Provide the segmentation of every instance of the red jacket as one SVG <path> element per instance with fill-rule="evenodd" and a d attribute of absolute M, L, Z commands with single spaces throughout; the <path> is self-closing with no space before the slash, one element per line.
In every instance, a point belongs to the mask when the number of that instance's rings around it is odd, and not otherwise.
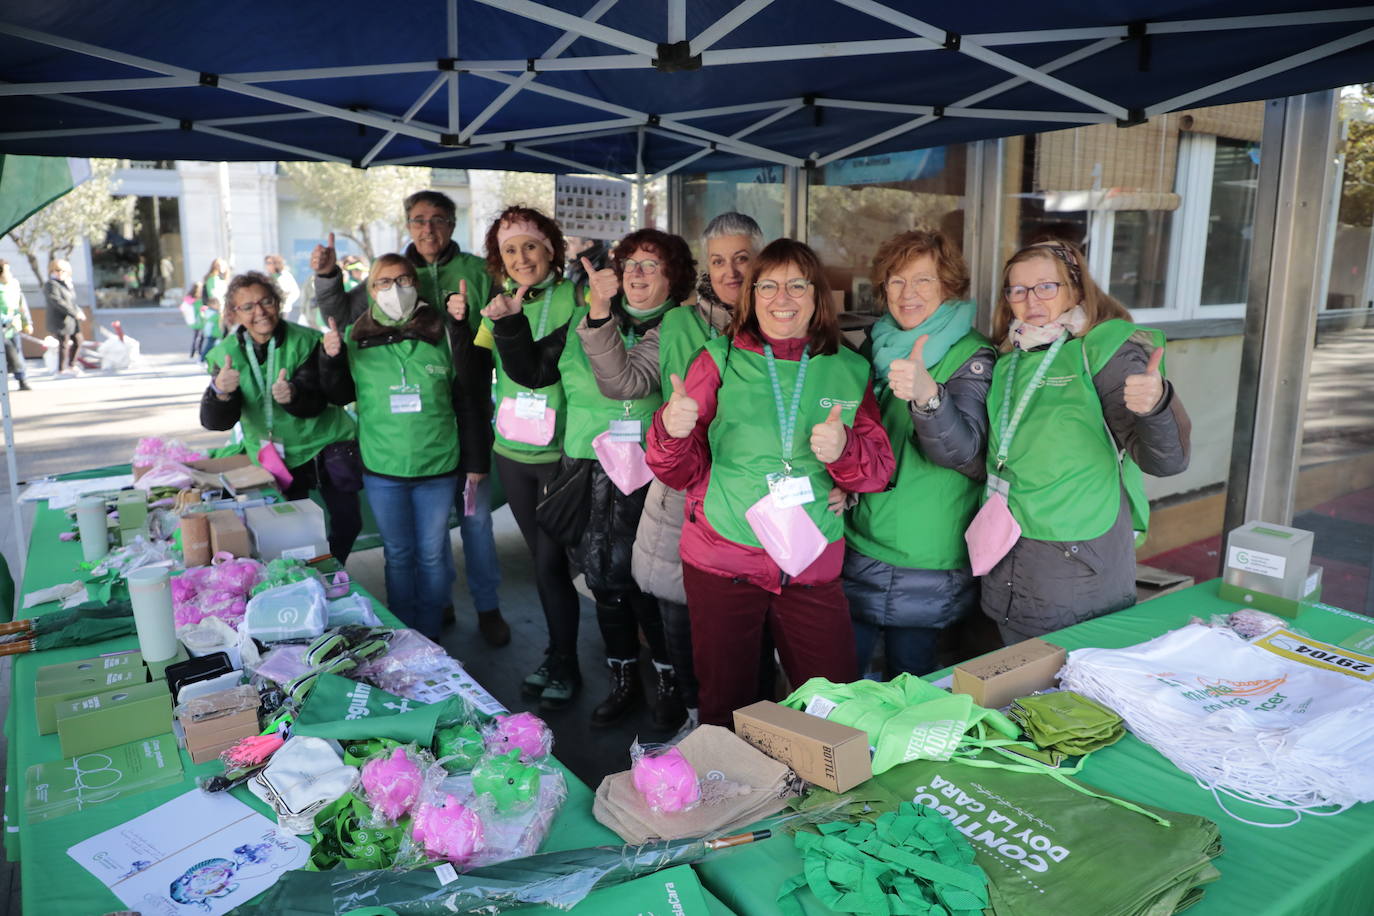
<path fill-rule="evenodd" d="M 710 478 L 711 460 L 707 431 L 715 416 L 721 377 L 712 357 L 704 351 L 693 360 L 685 380 L 686 393 L 700 405 L 697 425 L 690 436 L 679 440 L 668 435 L 662 421 L 662 408 L 656 413 L 646 439 L 648 465 L 665 485 L 686 492 L 681 552 L 683 562 L 715 575 L 744 579 L 776 594 L 789 580 L 764 549 L 727 540 L 710 526 L 702 507 Z M 838 487 L 849 492 L 878 492 L 887 485 L 895 469 L 895 459 L 870 383 L 867 387 L 841 456 L 826 468 Z M 812 564 L 790 582 L 807 585 L 833 581 L 840 575 L 844 554 L 844 538 L 830 544 Z M 799 361 L 806 339 L 769 340 L 776 358 Z M 735 339 L 735 347 L 762 354 L 762 343 L 746 332 Z M 759 403 L 769 402 L 772 393 L 759 391 Z M 797 430 L 809 438 L 810 430 Z"/>

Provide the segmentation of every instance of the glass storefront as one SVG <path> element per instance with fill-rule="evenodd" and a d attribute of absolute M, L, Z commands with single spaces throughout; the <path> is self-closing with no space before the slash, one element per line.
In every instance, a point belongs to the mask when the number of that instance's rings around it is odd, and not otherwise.
<path fill-rule="evenodd" d="M 701 236 L 709 221 L 721 213 L 736 211 L 749 215 L 759 223 L 766 241 L 784 235 L 784 168 L 780 166 L 764 166 L 759 168 L 687 174 L 682 180 L 682 205 L 679 223 L 682 235 L 689 244 L 700 266 L 704 253 L 701 249 Z"/>
<path fill-rule="evenodd" d="M 130 205 L 127 217 L 111 224 L 104 239 L 93 244 L 91 254 L 97 302 L 101 308 L 157 306 L 170 291 L 174 294 L 185 287 L 187 274 L 184 262 L 179 200 L 175 197 L 138 196 L 128 198 Z"/>

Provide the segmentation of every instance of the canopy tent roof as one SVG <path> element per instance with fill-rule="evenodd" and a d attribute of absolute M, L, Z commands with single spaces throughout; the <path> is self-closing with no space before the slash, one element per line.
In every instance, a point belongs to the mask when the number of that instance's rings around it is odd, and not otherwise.
<path fill-rule="evenodd" d="M 1374 79 L 1374 7 L 1314 9 L 1279 0 L 1056 0 L 959 3 L 908 0 L 415 0 L 393 7 L 358 1 L 235 4 L 216 0 L 9 0 L 0 16 L 0 153 L 156 159 L 255 160 L 275 158 L 553 171 L 662 174 L 683 168 L 716 169 L 758 164 L 823 165 L 840 158 L 1096 123 L 1133 123 L 1151 115 L 1199 105 L 1280 97 Z"/>

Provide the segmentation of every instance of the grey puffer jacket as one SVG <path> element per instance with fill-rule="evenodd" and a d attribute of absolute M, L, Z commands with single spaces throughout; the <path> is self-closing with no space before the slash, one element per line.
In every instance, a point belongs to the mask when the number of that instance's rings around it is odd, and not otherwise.
<path fill-rule="evenodd" d="M 660 599 L 686 604 L 679 548 L 685 508 L 685 495 L 655 480 L 650 483 L 639 522 L 632 553 L 632 574 L 641 591 Z M 646 396 L 660 389 L 659 332 L 657 326 L 628 352 L 612 321 L 594 327 L 585 319 L 576 329 L 592 367 L 602 394 L 612 398 L 632 399 Z M 708 280 L 699 286 L 695 306 L 699 316 L 722 333 L 729 323 L 733 312 L 713 295 Z"/>
<path fill-rule="evenodd" d="M 848 545 L 842 575 L 852 617 L 876 626 L 946 628 L 978 604 L 978 583 L 969 569 L 912 569 L 898 566 L 862 554 Z M 985 452 L 988 432 L 987 396 L 990 389 L 995 358 L 992 349 L 976 351 L 939 389 L 940 405 L 931 412 L 909 406 L 913 429 L 911 445 L 937 466 L 953 469 L 977 482 L 986 478 Z M 920 481 L 910 481 L 905 486 L 918 486 Z M 896 487 L 905 484 L 899 474 Z"/>
<path fill-rule="evenodd" d="M 1123 486 L 1117 520 L 1107 532 L 1097 538 L 1076 542 L 1043 541 L 1024 538 L 982 579 L 982 610 L 1000 626 L 1004 640 L 1010 642 L 1041 635 L 1131 606 L 1136 602 L 1134 535 L 1128 499 Z M 1167 380 L 1160 404 L 1150 415 L 1138 416 L 1125 407 L 1123 392 L 1126 377 L 1146 372 L 1147 353 L 1138 333 L 1123 345 L 1093 378 L 1107 424 L 1118 447 L 1124 448 L 1147 475 L 1168 476 L 1183 472 L 1189 464 L 1191 423 L 1178 394 Z"/>

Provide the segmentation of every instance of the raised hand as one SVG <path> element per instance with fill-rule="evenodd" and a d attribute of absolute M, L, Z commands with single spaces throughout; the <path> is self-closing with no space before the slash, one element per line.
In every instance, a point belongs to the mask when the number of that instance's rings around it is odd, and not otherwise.
<path fill-rule="evenodd" d="M 664 428 L 670 437 L 682 439 L 690 436 L 696 425 L 699 415 L 699 406 L 696 400 L 687 395 L 683 380 L 676 374 L 671 374 L 670 379 L 673 389 L 663 413 Z"/>
<path fill-rule="evenodd" d="M 332 317 L 328 320 L 329 329 L 323 336 L 321 343 L 323 351 L 330 357 L 337 357 L 342 350 L 343 346 L 341 335 L 338 328 L 336 319 Z"/>
<path fill-rule="evenodd" d="M 287 369 L 281 369 L 278 377 L 271 387 L 271 395 L 276 402 L 283 405 L 289 404 L 293 397 L 293 389 L 291 384 L 287 379 Z"/>
<path fill-rule="evenodd" d="M 832 407 L 826 420 L 814 426 L 811 433 L 810 444 L 813 454 L 823 463 L 828 464 L 838 460 L 847 442 L 847 429 L 841 418 L 842 407 L 837 404 Z"/>
<path fill-rule="evenodd" d="M 1147 415 L 1155 410 L 1164 394 L 1163 378 L 1159 368 L 1164 355 L 1164 348 L 1160 347 L 1150 355 L 1145 373 L 1130 375 L 1125 378 L 1123 391 L 1125 406 L 1136 415 Z"/>
<path fill-rule="evenodd" d="M 330 231 L 327 245 L 316 245 L 312 251 L 310 262 L 311 269 L 318 275 L 322 276 L 332 274 L 337 266 L 337 255 L 335 247 L 335 234 Z"/>
<path fill-rule="evenodd" d="M 502 293 L 498 293 L 481 312 L 483 316 L 494 321 L 521 313 L 523 309 L 524 298 L 529 288 L 527 285 L 521 285 L 514 296 L 508 296 Z"/>
<path fill-rule="evenodd" d="M 893 360 L 888 371 L 888 381 L 894 396 L 905 401 L 924 404 L 938 394 L 938 386 L 925 366 L 923 355 L 923 349 L 929 339 L 929 335 L 922 335 L 916 341 L 908 358 Z"/>
<path fill-rule="evenodd" d="M 595 270 L 589 259 L 582 257 L 581 262 L 588 279 L 590 312 L 589 317 L 598 321 L 609 317 L 611 302 L 620 290 L 620 281 L 614 270 L 610 268 Z"/>
<path fill-rule="evenodd" d="M 232 368 L 232 356 L 226 353 L 224 366 L 216 373 L 214 384 L 220 395 L 227 398 L 227 396 L 238 390 L 240 381 L 240 372 Z"/>
<path fill-rule="evenodd" d="M 467 288 L 465 279 L 459 279 L 459 291 L 455 293 L 450 293 L 446 299 L 446 309 L 451 317 L 460 322 L 465 321 L 467 309 Z"/>

